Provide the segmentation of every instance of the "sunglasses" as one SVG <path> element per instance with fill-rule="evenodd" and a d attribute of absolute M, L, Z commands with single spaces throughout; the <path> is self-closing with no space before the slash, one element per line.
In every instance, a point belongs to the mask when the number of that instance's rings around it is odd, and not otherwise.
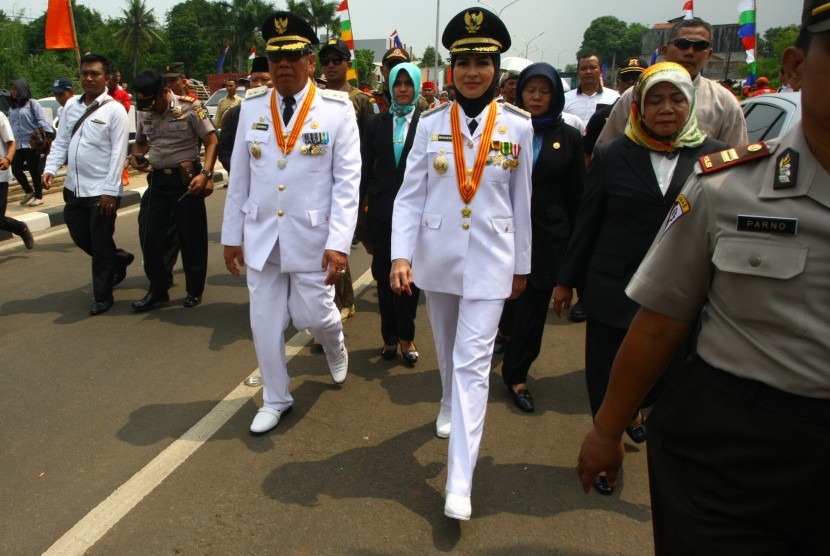
<path fill-rule="evenodd" d="M 326 66 L 330 64 L 339 65 L 345 61 L 345 58 L 341 57 L 330 57 L 322 56 L 319 58 L 321 66 Z"/>
<path fill-rule="evenodd" d="M 269 61 L 274 63 L 278 63 L 284 59 L 291 63 L 296 63 L 303 57 L 307 55 L 307 51 L 301 50 L 299 51 L 282 51 L 268 52 L 267 55 Z"/>
<path fill-rule="evenodd" d="M 686 50 L 691 47 L 697 52 L 701 52 L 709 48 L 711 44 L 710 41 L 702 40 L 698 40 L 694 41 L 686 39 L 680 38 L 669 42 L 677 48 L 681 50 Z"/>

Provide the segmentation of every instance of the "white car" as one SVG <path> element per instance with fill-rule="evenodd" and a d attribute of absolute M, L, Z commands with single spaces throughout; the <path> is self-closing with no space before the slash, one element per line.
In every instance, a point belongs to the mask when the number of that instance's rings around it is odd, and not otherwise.
<path fill-rule="evenodd" d="M 798 91 L 790 93 L 771 93 L 745 99 L 741 103 L 747 126 L 749 141 L 753 142 L 771 139 L 784 134 L 801 121 L 801 95 Z"/>
<path fill-rule="evenodd" d="M 52 123 L 53 127 L 57 128 L 58 122 L 57 113 L 60 105 L 56 99 L 53 97 L 45 97 L 40 99 L 36 99 L 43 109 L 46 119 Z M 131 144 L 134 141 L 136 133 L 136 114 L 134 102 L 131 105 L 128 115 L 129 127 L 129 140 Z M 77 99 L 81 95 L 77 95 L 73 98 Z"/>

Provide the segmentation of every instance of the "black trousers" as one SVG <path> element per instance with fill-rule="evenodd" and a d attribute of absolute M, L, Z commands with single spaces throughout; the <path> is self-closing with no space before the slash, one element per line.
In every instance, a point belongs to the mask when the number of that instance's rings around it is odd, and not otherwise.
<path fill-rule="evenodd" d="M 412 288 L 413 292 L 412 296 L 405 294 L 397 294 L 392 291 L 389 278 L 391 270 L 391 225 L 378 219 L 370 218 L 367 224 L 369 233 L 372 239 L 373 255 L 371 267 L 373 277 L 377 285 L 378 302 L 381 321 L 381 333 L 385 345 L 397 345 L 400 340 L 412 342 L 415 336 L 415 319 L 421 291 L 413 283 Z"/>
<path fill-rule="evenodd" d="M 525 291 L 516 300 L 506 303 L 502 318 L 513 319 L 505 322 L 505 328 L 499 327 L 502 334 L 512 337 L 506 348 L 502 368 L 502 378 L 508 387 L 518 384 L 526 383 L 529 370 L 532 364 L 540 353 L 544 329 L 554 285 L 552 282 L 549 287 L 541 288 L 534 286 L 529 279 Z"/>
<path fill-rule="evenodd" d="M 656 554 L 674 556 L 736 554 L 756 556 L 829 555 L 830 548 L 830 488 L 827 477 L 830 466 L 830 401 L 792 395 L 714 368 L 700 360 L 685 372 L 679 373 L 658 400 L 648 420 L 648 456 L 655 548 Z"/>
<path fill-rule="evenodd" d="M 7 231 L 17 235 L 22 235 L 23 231 L 25 227 L 24 223 L 15 219 L 5 216 L 7 207 L 9 182 L 0 182 L 0 230 Z"/>
<path fill-rule="evenodd" d="M 165 294 L 169 288 L 169 273 L 164 260 L 166 240 L 170 227 L 171 217 L 175 222 L 177 234 L 181 247 L 182 259 L 186 280 L 187 293 L 194 296 L 201 296 L 204 290 L 207 268 L 207 221 L 204 195 L 186 195 L 182 198 L 187 188 L 178 172 L 171 174 L 165 174 L 160 171 L 154 171 L 148 177 L 149 186 L 145 194 L 148 199 L 144 229 L 140 231 L 145 272 L 150 282 L 150 291 L 159 295 Z"/>
<path fill-rule="evenodd" d="M 119 256 L 113 237 L 115 226 L 116 214 L 104 215 L 100 213 L 100 196 L 90 197 L 76 197 L 73 192 L 63 189 L 63 195 L 65 203 L 64 210 L 65 222 L 75 245 L 92 257 L 92 275 L 94 300 L 101 302 L 113 300 L 113 275 L 118 270 L 123 270 L 126 266 L 126 258 Z M 116 209 L 120 204 L 120 197 L 116 202 Z"/>
<path fill-rule="evenodd" d="M 168 283 L 171 287 L 173 283 L 173 271 L 177 261 L 180 250 L 180 244 L 176 225 L 175 216 L 171 212 L 170 217 L 169 226 L 165 238 L 162 259 L 168 278 Z M 138 230 L 142 242 L 146 229 L 147 213 L 150 196 L 145 194 L 141 197 L 138 218 Z"/>
<path fill-rule="evenodd" d="M 40 151 L 35 150 L 27 147 L 25 148 L 18 148 L 12 161 L 11 168 L 12 173 L 25 193 L 32 193 L 34 188 L 35 197 L 41 199 L 43 195 L 42 190 L 41 176 L 42 172 Z M 31 176 L 31 186 L 24 170 L 24 164 L 26 165 Z"/>
<path fill-rule="evenodd" d="M 613 362 L 627 332 L 627 329 L 607 325 L 593 318 L 589 315 L 586 328 L 586 348 L 585 352 L 586 382 L 592 416 L 595 416 L 604 399 L 607 389 Z M 688 351 L 687 340 L 683 342 L 661 377 L 641 405 L 641 408 L 652 406 L 667 383 L 671 381 L 675 375 L 681 372 L 684 360 Z"/>

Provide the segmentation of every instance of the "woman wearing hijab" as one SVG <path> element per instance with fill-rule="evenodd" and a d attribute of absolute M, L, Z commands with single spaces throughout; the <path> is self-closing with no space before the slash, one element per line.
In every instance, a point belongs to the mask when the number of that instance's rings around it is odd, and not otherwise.
<path fill-rule="evenodd" d="M 449 51 L 457 100 L 422 114 L 393 213 L 391 289 L 410 296 L 413 282 L 424 291 L 435 343 L 443 391 L 436 427 L 437 437 L 449 437 L 448 476 L 446 486 L 445 516 L 461 520 L 470 519 L 472 479 L 484 425 L 493 344 L 505 298 L 515 298 L 524 290 L 530 267 L 531 234 L 530 215 L 530 176 L 533 152 L 532 129 L 528 115 L 513 106 L 494 101 L 500 55 L 510 47 L 510 34 L 495 14 L 476 6 L 453 16 L 443 33 L 442 43 Z"/>
<path fill-rule="evenodd" d="M 26 194 L 20 201 L 21 205 L 37 206 L 43 204 L 42 198 L 41 167 L 41 152 L 29 147 L 29 140 L 34 130 L 41 129 L 53 135 L 54 131 L 52 126 L 46 119 L 42 108 L 36 100 L 31 98 L 31 92 L 29 84 L 26 79 L 21 78 L 13 81 L 10 90 L 12 101 L 9 116 L 17 148 L 11 167 L 12 173 Z M 31 186 L 23 169 L 24 163 L 28 168 L 32 183 Z"/>
<path fill-rule="evenodd" d="M 516 96 L 517 105 L 532 114 L 533 140 L 532 196 L 531 203 L 532 239 L 531 270 L 524 293 L 515 300 L 506 302 L 500 326 L 500 333 L 513 338 L 507 343 L 502 368 L 502 377 L 516 405 L 524 412 L 534 412 L 534 401 L 526 384 L 529 368 L 540 352 L 545 322 L 558 271 L 568 246 L 569 237 L 575 222 L 583 192 L 585 168 L 581 136 L 578 130 L 563 122 L 562 115 L 565 99 L 560 75 L 549 63 L 535 63 L 524 69 L 518 77 Z"/>
<path fill-rule="evenodd" d="M 573 286 L 584 282 L 585 302 L 588 315 L 585 352 L 586 380 L 592 415 L 596 415 L 605 395 L 613 360 L 639 306 L 625 295 L 625 288 L 641 262 L 699 157 L 726 148 L 725 144 L 710 138 L 698 128 L 695 114 L 695 90 L 688 72 L 678 64 L 667 62 L 654 65 L 644 71 L 634 89 L 631 112 L 624 136 L 597 148 L 586 177 L 585 190 L 576 223 L 554 293 L 554 309 L 558 315 L 571 304 Z M 638 444 L 646 439 L 639 411 L 625 430 Z M 601 475 L 595 479 L 594 486 L 599 493 L 610 495 L 615 488 Z M 665 376 L 680 364 L 685 350 L 679 350 Z M 654 399 L 646 399 L 643 406 L 652 404 Z M 659 384 L 652 392 L 651 398 L 660 390 Z"/>
<path fill-rule="evenodd" d="M 411 296 L 395 294 L 390 287 L 392 218 L 394 200 L 402 183 L 407 164 L 407 157 L 412 147 L 421 111 L 417 106 L 421 85 L 421 73 L 418 67 L 410 63 L 401 63 L 390 70 L 391 105 L 389 110 L 370 119 L 361 145 L 362 165 L 360 198 L 364 200 L 367 222 L 368 242 L 372 250 L 372 274 L 377 284 L 378 302 L 381 320 L 381 333 L 384 344 L 380 356 L 385 360 L 395 359 L 399 343 L 402 357 L 407 364 L 414 365 L 419 356 L 414 340 L 416 311 L 421 291 L 413 284 Z"/>

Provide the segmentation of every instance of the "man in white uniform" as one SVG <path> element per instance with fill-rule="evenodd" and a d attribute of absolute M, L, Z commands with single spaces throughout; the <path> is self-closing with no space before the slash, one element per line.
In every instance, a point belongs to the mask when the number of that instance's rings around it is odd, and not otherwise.
<path fill-rule="evenodd" d="M 339 385 L 346 379 L 348 362 L 340 315 L 335 305 L 333 284 L 345 270 L 357 217 L 361 161 L 359 136 L 353 106 L 346 93 L 318 89 L 308 77 L 316 59 L 311 47 L 319 42 L 308 22 L 288 12 L 276 12 L 263 23 L 262 30 L 274 89 L 260 88 L 248 92 L 242 104 L 231 163 L 230 184 L 225 206 L 222 237 L 226 267 L 238 277 L 241 265 L 247 264 L 252 331 L 263 380 L 263 405 L 250 425 L 251 434 L 261 434 L 273 429 L 294 403 L 290 394 L 283 333 L 291 320 L 296 329 L 309 329 L 326 354 L 332 379 Z"/>

